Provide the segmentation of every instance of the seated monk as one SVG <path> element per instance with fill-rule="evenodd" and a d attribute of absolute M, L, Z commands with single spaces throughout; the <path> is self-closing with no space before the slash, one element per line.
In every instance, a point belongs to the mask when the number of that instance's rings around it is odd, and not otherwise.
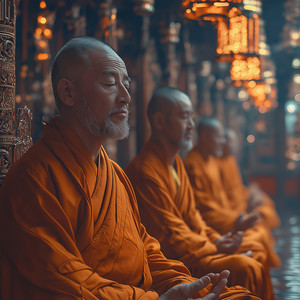
<path fill-rule="evenodd" d="M 0 296 L 1 300 L 50 300 L 85 299 L 89 300 L 136 299 L 184 300 L 194 298 L 205 300 L 224 299 L 259 299 L 242 288 L 230 289 L 225 287 L 229 274 L 226 270 L 218 274 L 211 273 L 198 280 L 192 277 L 186 267 L 180 262 L 166 259 L 160 250 L 160 246 L 157 240 L 148 235 L 140 220 L 134 191 L 126 175 L 118 165 L 109 159 L 101 144 L 108 138 L 124 138 L 128 133 L 129 78 L 124 62 L 111 47 L 96 39 L 88 37 L 81 37 L 70 40 L 56 56 L 52 69 L 52 86 L 59 114 L 44 126 L 43 137 L 11 167 L 0 189 Z"/>
<path fill-rule="evenodd" d="M 215 118 L 205 117 L 199 123 L 197 129 L 198 142 L 186 156 L 184 162 L 194 192 L 196 204 L 207 224 L 222 234 L 231 231 L 244 230 L 244 238 L 250 242 L 257 241 L 263 245 L 266 251 L 268 262 L 267 267 L 278 267 L 281 263 L 280 259 L 273 249 L 274 239 L 270 231 L 263 224 L 259 224 L 261 215 L 257 212 L 247 212 L 232 208 L 230 199 L 228 198 L 222 182 L 218 163 L 216 158 L 222 155 L 224 140 L 224 131 L 222 123 Z"/>
<path fill-rule="evenodd" d="M 217 160 L 219 164 L 221 174 L 221 178 L 225 189 L 225 191 L 233 209 L 237 209 L 241 212 L 245 211 L 248 212 L 259 212 L 263 223 L 271 230 L 280 226 L 280 219 L 276 211 L 275 205 L 271 198 L 261 190 L 257 185 L 253 184 L 246 186 L 244 185 L 239 167 L 236 158 L 238 148 L 238 139 L 236 133 L 231 129 L 228 128 L 224 130 L 225 142 L 223 146 L 223 155 Z"/>
<path fill-rule="evenodd" d="M 265 256 L 263 247 L 257 243 L 245 245 L 242 241 L 243 232 L 229 233 L 222 236 L 206 224 L 196 207 L 193 192 L 178 152 L 181 148 L 192 146 L 192 136 L 194 125 L 192 118 L 193 112 L 192 105 L 188 96 L 176 88 L 167 87 L 156 90 L 150 102 L 148 109 L 148 116 L 151 126 L 151 137 L 143 146 L 140 154 L 129 163 L 125 171 L 132 183 L 136 194 L 142 220 L 150 234 L 159 240 L 164 254 L 169 258 L 182 261 L 189 269 L 193 276 L 199 277 L 211 270 L 218 273 L 225 268 L 229 270 L 231 274 L 227 285 L 242 285 L 263 299 L 274 299 L 270 278 L 262 263 L 249 256 L 253 250 L 253 256 L 261 258 Z"/>

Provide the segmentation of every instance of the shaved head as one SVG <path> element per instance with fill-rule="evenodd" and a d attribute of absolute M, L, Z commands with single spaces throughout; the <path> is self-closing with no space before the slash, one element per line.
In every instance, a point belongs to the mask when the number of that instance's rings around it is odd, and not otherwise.
<path fill-rule="evenodd" d="M 83 71 L 90 68 L 91 64 L 88 52 L 93 50 L 102 51 L 108 50 L 110 51 L 114 50 L 110 46 L 103 42 L 95 38 L 91 37 L 78 37 L 71 40 L 64 45 L 58 53 L 55 58 L 52 66 L 51 75 L 53 91 L 57 107 L 59 110 L 62 104 L 59 98 L 57 91 L 57 84 L 60 79 L 66 78 L 75 81 Z"/>
<path fill-rule="evenodd" d="M 166 115 L 170 112 L 171 108 L 175 105 L 180 101 L 180 97 L 184 96 L 187 97 L 187 95 L 179 89 L 171 87 L 163 87 L 155 91 L 149 103 L 147 111 L 147 115 L 150 123 L 152 126 L 152 117 L 155 113 L 159 112 L 165 115 Z"/>
<path fill-rule="evenodd" d="M 198 138 L 198 147 L 204 156 L 209 157 L 207 156 L 211 155 L 218 157 L 222 156 L 223 150 L 223 145 L 225 141 L 224 136 L 224 129 L 222 123 L 218 119 L 211 117 L 203 117 L 198 124 L 197 128 Z"/>
<path fill-rule="evenodd" d="M 205 132 L 215 130 L 220 127 L 222 126 L 222 124 L 218 119 L 211 117 L 203 117 L 199 122 L 197 126 L 197 132 L 199 137 L 203 132 Z"/>

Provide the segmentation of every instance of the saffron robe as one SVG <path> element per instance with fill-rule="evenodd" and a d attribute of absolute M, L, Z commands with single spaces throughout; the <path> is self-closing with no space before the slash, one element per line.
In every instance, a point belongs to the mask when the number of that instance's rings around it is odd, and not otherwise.
<path fill-rule="evenodd" d="M 213 156 L 209 157 L 208 161 L 205 161 L 199 151 L 194 147 L 186 156 L 184 159 L 184 164 L 187 172 L 194 192 L 196 204 L 207 224 L 219 232 L 223 234 L 232 230 L 237 219 L 241 212 L 237 209 L 233 209 L 228 198 L 221 179 L 220 170 L 218 164 Z M 270 267 L 279 267 L 281 263 L 279 256 L 275 252 L 273 248 L 274 244 L 274 239 L 270 231 L 263 224 L 259 224 L 247 229 L 244 233 L 244 239 L 250 243 L 256 241 L 262 244 L 266 250 L 267 258 L 267 265 Z"/>
<path fill-rule="evenodd" d="M 161 252 L 159 243 L 145 232 L 145 228 L 141 225 L 135 197 L 132 187 L 125 174 L 118 165 L 108 158 L 103 148 L 98 158 L 98 168 L 87 150 L 75 132 L 62 122 L 59 118 L 55 118 L 44 128 L 43 137 L 19 160 L 14 164 L 6 177 L 0 190 L 0 299 L 5 300 L 49 300 L 86 299 L 90 300 L 101 299 L 154 299 L 173 286 L 194 281 L 186 267 L 182 263 L 166 259 Z M 236 292 L 228 291 L 224 298 Z M 204 289 L 201 294 L 206 294 L 208 289 Z"/>
<path fill-rule="evenodd" d="M 248 200 L 251 196 L 251 192 L 249 188 L 244 185 L 241 175 L 240 169 L 234 156 L 229 154 L 228 156 L 216 159 L 219 165 L 222 180 L 227 196 L 230 201 L 231 207 L 241 212 L 246 211 L 248 204 Z M 263 200 L 263 203 L 254 209 L 261 214 L 264 224 L 271 230 L 276 228 L 280 226 L 280 219 L 276 211 L 275 205 L 273 201 L 266 193 L 260 192 L 259 198 L 260 196 Z"/>
<path fill-rule="evenodd" d="M 142 221 L 151 235 L 158 239 L 161 245 L 163 253 L 169 258 L 182 261 L 189 269 L 193 276 L 200 277 L 209 272 L 220 272 L 225 269 L 230 270 L 231 274 L 228 282 L 228 286 L 237 285 L 242 285 L 264 299 L 273 299 L 273 292 L 269 274 L 265 272 L 263 265 L 252 258 L 237 254 L 249 250 L 249 245 L 243 245 L 238 253 L 232 255 L 217 253 L 217 249 L 214 243 L 221 235 L 206 225 L 195 205 L 193 191 L 179 155 L 176 156 L 176 166 L 178 178 L 177 183 L 172 174 L 172 171 L 164 158 L 164 149 L 149 140 L 142 148 L 141 153 L 129 163 L 125 170 L 135 190 Z M 258 256 L 265 251 L 262 246 L 252 243 L 254 253 Z"/>

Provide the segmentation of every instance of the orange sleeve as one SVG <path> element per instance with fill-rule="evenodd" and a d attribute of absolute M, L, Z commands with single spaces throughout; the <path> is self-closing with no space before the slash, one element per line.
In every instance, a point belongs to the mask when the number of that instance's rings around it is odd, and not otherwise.
<path fill-rule="evenodd" d="M 240 213 L 233 210 L 228 207 L 224 207 L 219 204 L 213 196 L 210 190 L 209 184 L 205 176 L 201 171 L 201 167 L 196 167 L 192 165 L 185 162 L 185 165 L 194 193 L 196 204 L 202 216 L 208 225 L 222 234 L 225 234 L 231 230 L 232 230 L 233 226 Z"/>
<path fill-rule="evenodd" d="M 0 190 L 1 197 L 0 204 L 0 225 L 2 229 L 0 233 L 0 242 L 3 253 L 13 264 L 21 275 L 25 279 L 38 290 L 41 289 L 47 292 L 62 296 L 66 299 L 87 299 L 91 300 L 100 299 L 158 299 L 158 294 L 153 291 L 146 292 L 142 289 L 133 286 L 123 285 L 111 280 L 106 279 L 93 272 L 93 269 L 84 262 L 75 241 L 75 235 L 59 201 L 50 190 L 51 183 L 41 182 L 40 178 L 50 178 L 41 173 L 37 176 L 31 173 L 26 174 L 18 168 L 18 185 L 16 189 L 14 175 L 9 173 Z M 65 186 L 66 192 L 69 187 Z"/>
<path fill-rule="evenodd" d="M 139 176 L 138 181 L 133 182 L 137 197 L 142 220 L 150 234 L 158 238 L 159 242 L 161 243 L 164 254 L 168 257 L 175 257 L 182 260 L 182 257 L 189 257 L 190 260 L 196 260 L 206 255 L 216 253 L 217 251 L 216 247 L 210 242 L 206 235 L 199 234 L 192 231 L 184 221 L 170 196 L 169 192 L 162 184 L 160 180 L 149 175 L 149 177 L 143 176 Z"/>

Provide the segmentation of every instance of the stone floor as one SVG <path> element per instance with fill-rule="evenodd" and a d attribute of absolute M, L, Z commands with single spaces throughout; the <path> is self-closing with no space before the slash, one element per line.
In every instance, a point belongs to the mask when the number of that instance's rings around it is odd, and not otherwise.
<path fill-rule="evenodd" d="M 276 300 L 300 300 L 300 213 L 296 210 L 288 211 L 280 214 L 282 223 L 282 226 L 274 231 L 274 235 L 277 240 L 276 251 L 282 259 L 282 267 L 271 271 L 273 286 L 274 284 L 274 291 L 276 296 Z"/>

